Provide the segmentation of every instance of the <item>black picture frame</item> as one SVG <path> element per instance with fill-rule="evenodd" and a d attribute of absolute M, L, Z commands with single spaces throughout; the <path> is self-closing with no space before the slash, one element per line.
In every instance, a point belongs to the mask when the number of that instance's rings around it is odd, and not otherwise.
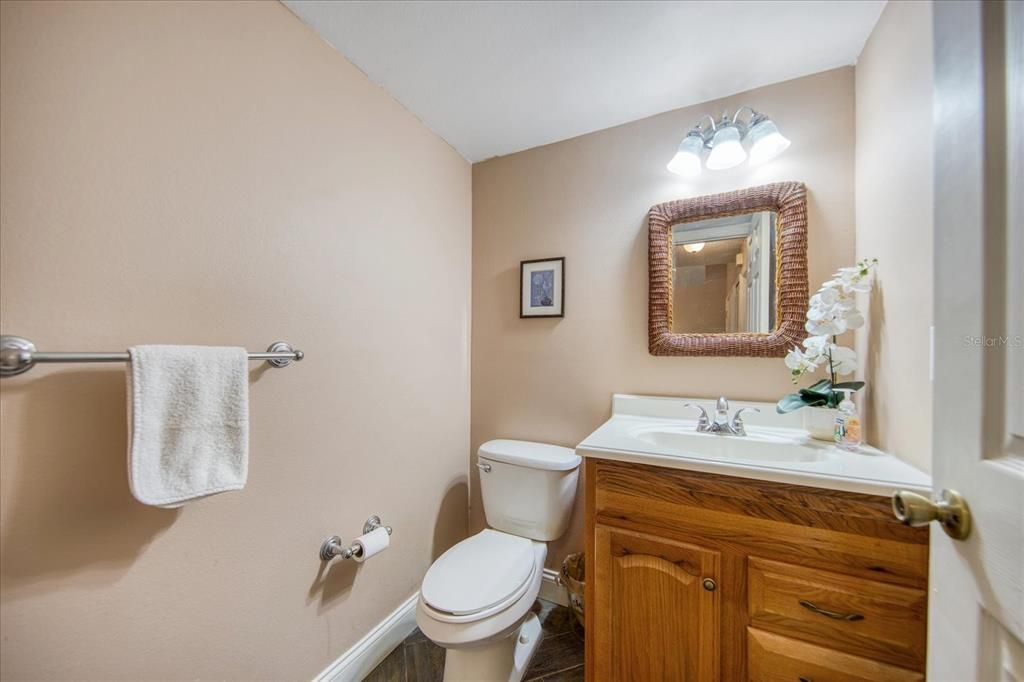
<path fill-rule="evenodd" d="M 565 257 L 557 257 L 555 258 L 548 258 L 525 260 L 520 262 L 520 277 L 519 286 L 520 298 L 519 315 L 520 319 L 553 318 L 563 318 L 565 309 Z M 528 266 L 550 263 L 560 272 L 561 277 L 556 277 L 554 282 L 557 289 L 557 295 L 552 297 L 558 302 L 557 306 L 553 305 L 549 307 L 557 308 L 557 312 L 541 312 L 533 315 L 527 312 L 530 307 L 527 293 L 524 287 L 525 283 L 525 277 Z"/>

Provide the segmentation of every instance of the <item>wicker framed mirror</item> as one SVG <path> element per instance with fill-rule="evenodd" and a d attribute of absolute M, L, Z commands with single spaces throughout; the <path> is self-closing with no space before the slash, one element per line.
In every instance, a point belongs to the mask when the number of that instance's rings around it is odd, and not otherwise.
<path fill-rule="evenodd" d="M 806 190 L 802 182 L 781 182 L 731 192 L 663 203 L 651 207 L 649 214 L 649 351 L 654 356 L 729 356 L 780 357 L 806 337 L 804 325 L 808 299 Z"/>

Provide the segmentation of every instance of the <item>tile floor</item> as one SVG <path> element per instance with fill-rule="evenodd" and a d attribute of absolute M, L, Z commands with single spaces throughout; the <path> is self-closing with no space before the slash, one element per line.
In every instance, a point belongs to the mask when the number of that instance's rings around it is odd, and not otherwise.
<path fill-rule="evenodd" d="M 577 682 L 583 680 L 583 659 L 584 655 L 583 632 L 569 609 L 538 598 L 532 610 L 540 617 L 542 628 L 542 637 L 537 651 L 523 682 Z M 376 668 L 365 678 L 365 682 L 441 682 L 443 676 L 444 650 L 429 640 L 417 629 Z"/>

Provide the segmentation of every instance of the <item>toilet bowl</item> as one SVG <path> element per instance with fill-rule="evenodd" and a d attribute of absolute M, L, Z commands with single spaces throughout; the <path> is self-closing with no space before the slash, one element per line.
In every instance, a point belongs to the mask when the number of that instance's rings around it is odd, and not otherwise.
<path fill-rule="evenodd" d="M 425 577 L 417 607 L 417 623 L 425 636 L 446 649 L 445 680 L 520 680 L 532 657 L 541 632 L 539 622 L 531 610 L 539 592 L 547 550 L 546 544 L 488 529 L 455 546 L 432 566 Z M 513 543 L 500 541 L 506 539 L 526 542 L 525 551 Z"/>
<path fill-rule="evenodd" d="M 483 444 L 478 453 L 481 476 L 481 495 L 490 527 L 459 543 L 438 558 L 425 574 L 417 606 L 417 623 L 424 635 L 446 649 L 444 680 L 451 682 L 458 680 L 520 682 L 532 658 L 541 634 L 539 619 L 530 611 L 539 593 L 547 551 L 546 542 L 560 536 L 567 527 L 575 494 L 580 459 L 570 448 L 520 441 L 498 440 Z"/>

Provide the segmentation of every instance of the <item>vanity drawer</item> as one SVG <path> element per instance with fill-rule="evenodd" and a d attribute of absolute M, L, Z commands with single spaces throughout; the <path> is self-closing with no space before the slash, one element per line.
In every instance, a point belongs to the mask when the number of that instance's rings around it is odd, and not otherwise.
<path fill-rule="evenodd" d="M 750 556 L 748 566 L 748 601 L 750 625 L 756 628 L 773 631 L 855 654 L 923 671 L 926 648 L 926 591 L 868 580 Z"/>
<path fill-rule="evenodd" d="M 925 679 L 923 674 L 793 639 L 752 628 L 747 629 L 748 679 L 752 682 L 921 682 Z"/>

